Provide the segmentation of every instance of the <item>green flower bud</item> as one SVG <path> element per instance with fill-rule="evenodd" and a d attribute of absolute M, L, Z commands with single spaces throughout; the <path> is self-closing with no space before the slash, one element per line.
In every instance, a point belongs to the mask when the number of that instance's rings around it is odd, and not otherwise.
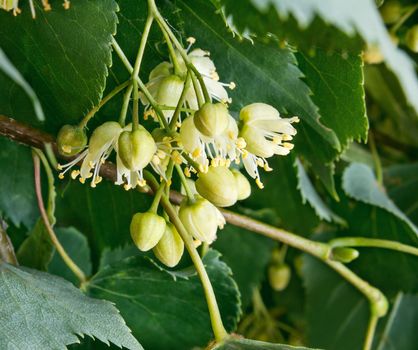
<path fill-rule="evenodd" d="M 228 126 L 229 122 L 229 115 L 227 107 L 221 103 L 206 103 L 194 114 L 194 123 L 197 129 L 204 135 L 210 137 L 215 137 L 221 135 L 225 131 Z"/>
<path fill-rule="evenodd" d="M 212 243 L 216 238 L 216 234 L 218 227 L 222 228 L 225 223 L 225 220 L 217 208 L 207 200 L 199 197 L 194 203 L 190 203 L 186 198 L 180 205 L 179 216 L 186 230 L 197 239 L 203 242 Z"/>
<path fill-rule="evenodd" d="M 417 53 L 418 53 L 418 25 L 415 25 L 409 29 L 406 34 L 406 43 L 409 49 L 414 52 Z"/>
<path fill-rule="evenodd" d="M 171 74 L 172 74 L 172 64 L 168 62 L 163 62 L 159 64 L 150 72 L 149 79 L 149 81 L 162 76 L 167 76 Z"/>
<path fill-rule="evenodd" d="M 159 85 L 156 100 L 159 104 L 172 107 L 176 107 L 179 100 L 183 90 L 184 83 L 182 79 L 175 75 L 170 75 L 164 78 L 163 78 Z M 165 111 L 172 113 L 173 115 L 174 111 Z"/>
<path fill-rule="evenodd" d="M 218 207 L 225 207 L 230 206 L 236 203 L 238 196 L 236 181 L 234 175 L 227 167 L 223 166 L 215 167 L 211 166 L 206 173 L 199 173 L 199 177 L 195 183 L 197 192 Z"/>
<path fill-rule="evenodd" d="M 66 156 L 72 156 L 78 154 L 87 144 L 88 140 L 86 135 L 84 129 L 76 125 L 64 125 L 60 130 L 57 136 L 57 147 L 60 154 Z"/>
<path fill-rule="evenodd" d="M 239 200 L 243 200 L 249 197 L 251 193 L 251 187 L 250 183 L 246 177 L 239 171 L 235 169 L 231 169 L 232 172 L 235 178 L 238 197 L 236 198 Z"/>
<path fill-rule="evenodd" d="M 378 316 L 378 317 L 382 317 L 386 315 L 389 307 L 387 299 L 382 293 L 379 293 L 379 297 L 377 301 L 377 302 L 371 304 L 372 309 L 372 313 Z"/>
<path fill-rule="evenodd" d="M 183 254 L 184 250 L 184 243 L 182 239 L 178 233 L 176 229 L 171 223 L 167 223 L 164 235 L 162 237 L 158 243 L 153 249 L 155 256 L 164 264 L 169 267 L 173 267 L 177 265 L 181 258 Z"/>
<path fill-rule="evenodd" d="M 399 20 L 402 15 L 402 7 L 399 1 L 394 1 L 388 0 L 390 1 L 386 1 L 380 9 L 380 12 L 383 20 L 386 24 L 390 24 L 394 23 Z"/>
<path fill-rule="evenodd" d="M 344 263 L 348 263 L 354 260 L 359 256 L 359 252 L 356 249 L 344 247 L 334 247 L 331 252 L 331 259 L 337 261 Z"/>
<path fill-rule="evenodd" d="M 268 276 L 269 282 L 274 291 L 281 291 L 285 289 L 288 285 L 291 277 L 291 271 L 290 267 L 286 264 L 280 264 L 278 265 L 274 264 L 269 266 L 268 272 Z"/>
<path fill-rule="evenodd" d="M 152 212 L 147 212 L 143 213 L 136 213 L 132 218 L 130 226 L 130 230 L 131 236 L 136 246 L 142 251 L 147 251 L 151 249 L 156 246 L 165 232 L 166 226 L 166 222 L 164 218 Z"/>
<path fill-rule="evenodd" d="M 92 154 L 96 154 L 100 152 L 107 143 L 112 143 L 116 136 L 118 136 L 122 129 L 119 123 L 113 121 L 109 121 L 104 123 L 95 129 L 90 138 L 89 143 L 89 152 Z"/>
<path fill-rule="evenodd" d="M 181 143 L 186 151 L 190 153 L 194 152 L 200 148 L 200 141 L 199 136 L 200 136 L 199 132 L 195 126 L 193 121 L 193 117 L 187 117 L 182 123 L 180 130 L 180 137 Z"/>
<path fill-rule="evenodd" d="M 118 154 L 124 165 L 131 170 L 137 170 L 145 168 L 150 162 L 157 149 L 156 143 L 150 133 L 145 128 L 141 127 L 134 131 L 125 131 L 120 134 L 118 141 Z"/>

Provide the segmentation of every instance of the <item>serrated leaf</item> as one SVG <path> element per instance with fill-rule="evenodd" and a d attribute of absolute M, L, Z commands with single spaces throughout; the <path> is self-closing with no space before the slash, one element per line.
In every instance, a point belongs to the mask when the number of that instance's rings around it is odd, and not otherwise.
<path fill-rule="evenodd" d="M 297 171 L 298 185 L 297 187 L 300 191 L 304 205 L 307 201 L 315 211 L 318 216 L 321 220 L 325 220 L 329 222 L 333 222 L 332 221 L 341 225 L 346 225 L 345 221 L 333 212 L 323 201 L 312 184 L 302 164 L 299 159 L 296 159 L 294 166 L 295 166 Z"/>
<path fill-rule="evenodd" d="M 381 19 L 375 4 L 372 0 L 355 0 L 349 1 L 337 0 L 246 0 L 237 6 L 237 1 L 225 0 L 220 2 L 225 4 L 227 13 L 244 26 L 255 29 L 265 35 L 270 31 L 282 38 L 288 35 L 298 44 L 308 40 L 314 36 L 315 40 L 310 45 L 329 43 L 326 49 L 335 48 L 346 49 L 356 45 L 359 41 L 357 37 L 352 40 L 331 40 L 334 39 L 341 39 L 341 34 L 332 32 L 333 27 L 350 37 L 360 36 L 368 45 L 378 45 L 388 67 L 397 77 L 409 104 L 418 112 L 418 102 L 416 98 L 418 91 L 418 82 L 415 71 L 415 64 L 406 54 L 394 45 Z M 247 18 L 241 19 L 239 15 L 243 13 L 241 7 L 245 6 L 247 12 L 253 11 L 251 19 L 256 19 L 255 24 Z M 328 27 L 324 23 L 333 26 Z M 309 32 L 315 34 L 309 36 Z"/>
<path fill-rule="evenodd" d="M 49 129 L 55 130 L 66 122 L 77 122 L 92 106 L 98 103 L 104 89 L 107 72 L 107 68 L 111 63 L 111 39 L 116 30 L 117 19 L 116 15 L 117 5 L 114 0 L 89 0 L 73 2 L 69 11 L 57 5 L 50 12 L 45 12 L 39 2 L 35 2 L 37 16 L 36 20 L 32 19 L 29 9 L 29 4 L 25 3 L 22 14 L 16 17 L 4 11 L 0 11 L 0 26 L 1 47 L 23 76 L 28 79 L 39 97 L 44 108 Z M 8 81 L 0 79 L 0 87 L 5 92 L 0 98 L 0 112 L 20 120 L 36 123 L 31 108 L 19 105 L 23 98 Z"/>
<path fill-rule="evenodd" d="M 0 47 L 0 70 L 10 78 L 15 83 L 23 89 L 26 94 L 30 99 L 33 105 L 33 108 L 38 120 L 43 121 L 45 120 L 45 118 L 43 110 L 39 100 L 36 94 L 31 87 L 16 68 L 15 68 L 13 64 L 7 57 Z"/>
<path fill-rule="evenodd" d="M 415 239 L 418 243 L 418 229 L 403 212 L 399 210 L 386 194 L 379 186 L 371 169 L 367 165 L 356 163 L 352 163 L 345 171 L 343 177 L 343 188 L 347 195 L 355 199 L 381 208 L 393 214 L 405 222 L 415 234 Z"/>
<path fill-rule="evenodd" d="M 66 345 L 79 342 L 78 336 L 88 335 L 96 338 L 106 343 L 110 341 L 120 347 L 125 347 L 132 350 L 143 349 L 130 332 L 116 308 L 111 303 L 86 297 L 70 283 L 58 277 L 34 270 L 23 268 L 19 268 L 6 264 L 0 264 L 0 271 L 0 314 L 2 321 L 2 326 L 0 330 L 0 348 L 7 349 L 66 349 Z"/>
<path fill-rule="evenodd" d="M 416 327 L 418 323 L 418 296 L 414 295 L 399 293 L 394 303 L 393 308 L 386 323 L 385 328 L 376 349 L 381 350 L 414 349 L 418 343 L 418 334 L 416 331 Z"/>
<path fill-rule="evenodd" d="M 34 188 L 33 169 L 31 153 L 29 148 L 18 144 L 4 137 L 0 137 L 0 181 L 1 185 L 0 210 L 5 219 L 10 220 L 14 225 L 19 227 L 22 223 L 28 228 L 32 228 L 36 221 L 39 215 Z"/>
<path fill-rule="evenodd" d="M 155 349 L 189 349 L 194 346 L 203 346 L 213 337 L 211 329 L 207 306 L 199 278 L 194 274 L 187 279 L 181 277 L 177 274 L 174 280 L 172 272 L 163 271 L 147 258 L 141 257 L 132 257 L 99 271 L 90 282 L 88 286 L 89 293 L 93 296 L 107 299 L 115 302 L 134 334 L 146 348 Z M 205 256 L 203 260 L 214 288 L 225 326 L 229 331 L 234 330 L 241 312 L 240 307 L 239 293 L 236 284 L 231 277 L 231 271 L 227 265 L 220 260 L 220 253 L 210 250 Z"/>
<path fill-rule="evenodd" d="M 247 339 L 240 339 L 231 338 L 212 349 L 221 350 L 270 350 L 315 350 L 311 348 L 298 347 L 281 344 L 276 344 L 259 341 Z"/>
<path fill-rule="evenodd" d="M 67 228 L 57 228 L 55 231 L 58 239 L 67 253 L 79 268 L 84 272 L 86 276 L 90 276 L 92 271 L 92 267 L 90 259 L 90 252 L 88 242 L 86 237 L 72 226 Z M 62 277 L 76 285 L 79 282 L 74 274 L 64 262 L 56 250 L 48 266 L 48 272 Z"/>

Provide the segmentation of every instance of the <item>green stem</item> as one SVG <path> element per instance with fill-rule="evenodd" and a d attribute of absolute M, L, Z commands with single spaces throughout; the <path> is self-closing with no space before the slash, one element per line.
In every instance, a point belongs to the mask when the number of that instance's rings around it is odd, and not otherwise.
<path fill-rule="evenodd" d="M 391 35 L 392 34 L 395 34 L 398 30 L 404 23 L 418 8 L 418 4 L 411 6 L 410 8 L 398 21 L 390 30 Z"/>
<path fill-rule="evenodd" d="M 176 53 L 174 49 L 171 41 L 170 38 L 164 30 L 162 30 L 163 35 L 167 44 L 167 45 L 169 52 L 174 68 L 174 73 L 177 75 L 181 75 L 181 70 L 180 66 L 178 62 Z"/>
<path fill-rule="evenodd" d="M 189 70 L 190 68 L 196 76 L 202 88 L 203 94 L 204 94 L 205 102 L 211 102 L 211 99 L 205 84 L 203 78 L 200 73 L 197 69 L 193 64 L 189 63 L 188 66 Z"/>
<path fill-rule="evenodd" d="M 203 106 L 204 102 L 199 84 L 194 73 L 193 72 L 190 74 L 193 86 L 197 100 L 199 108 L 200 108 Z"/>
<path fill-rule="evenodd" d="M 150 211 L 154 213 L 157 213 L 158 207 L 162 196 L 164 192 L 165 186 L 166 188 L 166 183 L 164 182 L 159 185 L 158 189 L 155 194 L 154 197 L 152 204 L 150 208 Z"/>
<path fill-rule="evenodd" d="M 371 247 L 389 249 L 418 256 L 418 248 L 397 242 L 393 241 L 378 239 L 367 238 L 361 237 L 343 237 L 341 238 L 333 239 L 328 243 L 333 247 Z"/>
<path fill-rule="evenodd" d="M 139 77 L 136 77 L 137 84 L 146 97 L 153 108 L 157 114 L 161 125 L 168 131 L 169 127 L 167 120 L 166 120 L 162 111 L 159 107 L 157 102 L 154 99 L 145 85 Z M 114 38 L 112 38 L 112 45 L 115 51 L 121 60 L 127 70 L 132 74 L 133 68 L 126 56 Z"/>
<path fill-rule="evenodd" d="M 381 186 L 383 186 L 383 174 L 382 167 L 379 155 L 377 150 L 376 145 L 373 134 L 370 131 L 369 136 L 369 141 L 370 149 L 372 154 L 372 158 L 373 158 L 376 175 L 376 179 L 377 183 Z"/>
<path fill-rule="evenodd" d="M 35 190 L 39 208 L 43 222 L 51 240 L 53 244 L 62 258 L 64 262 L 80 281 L 82 284 L 86 282 L 86 277 L 82 270 L 78 267 L 67 253 L 59 241 L 49 221 L 47 212 L 46 212 L 42 196 L 41 182 L 40 167 L 40 162 L 39 151 L 33 153 L 34 171 L 35 179 Z"/>
<path fill-rule="evenodd" d="M 126 118 L 130 100 L 132 94 L 133 88 L 133 84 L 130 84 L 127 89 L 125 93 L 123 98 L 123 102 L 120 114 L 119 120 L 119 124 L 123 127 L 126 125 Z"/>
<path fill-rule="evenodd" d="M 169 106 L 165 105 L 161 105 L 160 103 L 159 108 L 164 111 L 165 110 L 172 110 L 174 111 L 178 108 L 176 107 Z M 184 112 L 194 114 L 197 110 L 189 108 L 181 107 L 180 110 L 180 112 Z M 170 124 L 171 126 L 171 123 Z"/>
<path fill-rule="evenodd" d="M 178 121 L 180 114 L 182 110 L 182 106 L 185 100 L 190 83 L 190 73 L 188 73 L 186 77 L 185 83 L 183 87 L 183 89 L 174 113 L 169 125 L 170 129 L 173 130 L 175 129 L 177 121 Z"/>
<path fill-rule="evenodd" d="M 183 186 L 185 190 L 189 201 L 192 203 L 195 201 L 194 196 L 187 182 L 187 180 L 184 174 L 180 165 L 179 164 L 175 164 L 175 167 L 179 176 Z"/>
<path fill-rule="evenodd" d="M 99 109 L 103 106 L 111 99 L 130 84 L 129 80 L 121 84 L 116 87 L 107 95 L 99 102 L 99 104 L 89 111 L 79 124 L 80 127 L 83 128 L 87 125 L 88 121 L 97 113 Z"/>
<path fill-rule="evenodd" d="M 139 126 L 139 96 L 137 80 L 136 80 L 133 75 L 132 79 L 133 93 L 133 103 L 132 120 L 133 124 L 132 125 L 132 131 L 138 130 Z"/>
<path fill-rule="evenodd" d="M 378 322 L 379 316 L 375 315 L 372 313 L 370 317 L 368 326 L 364 343 L 363 350 L 371 350 L 375 333 L 377 324 Z"/>
<path fill-rule="evenodd" d="M 175 209 L 170 202 L 169 198 L 167 196 L 163 195 L 161 200 L 162 204 L 172 223 L 173 223 L 184 242 L 201 281 L 204 291 L 209 311 L 213 331 L 217 342 L 220 342 L 226 338 L 228 334 L 224 327 L 214 291 L 208 275 L 200 256 L 197 251 L 192 238 L 183 225 L 179 218 Z M 153 176 L 148 172 L 143 173 L 153 191 L 158 188 L 158 183 Z"/>

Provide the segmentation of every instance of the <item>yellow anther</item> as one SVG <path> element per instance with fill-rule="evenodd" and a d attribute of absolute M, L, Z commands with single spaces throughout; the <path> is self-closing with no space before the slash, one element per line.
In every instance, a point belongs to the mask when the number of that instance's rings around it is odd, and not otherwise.
<path fill-rule="evenodd" d="M 130 184 L 124 184 L 123 186 L 126 191 L 130 190 L 132 187 Z"/>
<path fill-rule="evenodd" d="M 283 134 L 282 139 L 284 141 L 289 141 L 293 139 L 293 138 L 292 136 L 287 134 Z"/>
<path fill-rule="evenodd" d="M 257 166 L 262 167 L 264 167 L 264 163 L 263 160 L 262 160 L 258 158 L 256 161 Z"/>
<path fill-rule="evenodd" d="M 45 11 L 50 11 L 52 9 L 50 3 L 49 5 L 49 1 L 47 0 L 42 0 L 42 4 Z"/>
<path fill-rule="evenodd" d="M 176 127 L 179 128 L 181 127 L 182 123 L 179 121 L 176 122 Z"/>
<path fill-rule="evenodd" d="M 235 159 L 235 164 L 238 164 L 236 165 L 240 164 L 241 161 L 239 157 Z"/>
<path fill-rule="evenodd" d="M 90 185 L 91 188 L 95 188 L 96 187 L 96 183 L 92 181 Z"/>
<path fill-rule="evenodd" d="M 211 165 L 211 166 L 216 167 L 219 165 L 219 160 L 218 158 L 214 158 L 213 160 L 212 158 Z"/>
<path fill-rule="evenodd" d="M 279 136 L 274 136 L 272 140 L 274 144 L 275 143 L 276 144 L 280 144 L 282 140 L 283 139 Z"/>
<path fill-rule="evenodd" d="M 70 7 L 70 1 L 68 0 L 64 0 L 63 6 L 65 10 L 68 10 Z"/>
<path fill-rule="evenodd" d="M 100 184 L 98 183 L 102 182 L 103 178 L 101 176 L 97 176 L 95 182 L 95 184 Z"/>
<path fill-rule="evenodd" d="M 225 166 L 228 167 L 231 165 L 231 161 L 232 160 L 228 159 L 226 160 L 225 161 Z"/>
<path fill-rule="evenodd" d="M 62 145 L 61 149 L 62 147 L 62 150 L 66 153 L 71 153 L 72 149 L 72 147 L 68 145 Z"/>
<path fill-rule="evenodd" d="M 166 153 L 164 151 L 160 150 L 157 151 L 157 155 L 160 159 L 164 159 L 166 157 Z"/>
<path fill-rule="evenodd" d="M 92 161 L 88 161 L 90 162 L 88 164 L 89 168 L 93 168 L 95 165 L 96 164 Z"/>
<path fill-rule="evenodd" d="M 189 168 L 187 166 L 184 170 L 184 172 L 185 176 L 190 178 L 191 177 L 191 173 Z"/>
<path fill-rule="evenodd" d="M 60 178 L 58 179 L 64 179 L 64 173 L 59 173 L 58 177 Z"/>
<path fill-rule="evenodd" d="M 63 168 L 64 167 L 60 164 L 57 164 L 57 170 L 62 170 Z"/>
<path fill-rule="evenodd" d="M 142 187 L 146 186 L 147 182 L 146 184 L 146 180 L 142 179 L 143 180 L 139 180 L 138 183 L 139 186 Z"/>
<path fill-rule="evenodd" d="M 263 183 L 261 182 L 259 178 L 256 178 L 255 183 L 256 181 L 257 186 L 261 189 L 265 188 L 264 187 Z"/>
<path fill-rule="evenodd" d="M 159 157 L 156 155 L 154 155 L 152 159 L 152 162 L 156 165 L 160 164 L 160 162 L 161 162 Z"/>
<path fill-rule="evenodd" d="M 237 147 L 240 149 L 244 149 L 246 146 L 246 141 L 241 137 L 239 137 L 236 142 Z"/>
<path fill-rule="evenodd" d="M 193 243 L 196 249 L 198 247 L 202 244 L 202 242 L 198 240 L 194 240 Z"/>
<path fill-rule="evenodd" d="M 207 165 L 204 165 L 200 164 L 199 167 L 199 171 L 203 173 L 205 173 L 209 170 L 208 169 Z"/>
<path fill-rule="evenodd" d="M 81 177 L 79 179 L 80 183 L 84 184 L 86 180 L 85 178 Z"/>
<path fill-rule="evenodd" d="M 215 71 L 213 71 L 210 76 L 212 79 L 212 80 L 217 81 L 219 81 L 219 76 L 217 72 Z"/>
<path fill-rule="evenodd" d="M 190 44 L 193 45 L 196 41 L 197 40 L 193 37 L 189 37 L 185 40 Z"/>
<path fill-rule="evenodd" d="M 226 159 L 220 159 L 219 161 L 219 165 L 222 166 L 226 166 Z"/>
<path fill-rule="evenodd" d="M 290 122 L 293 123 L 299 123 L 300 121 L 299 117 L 295 116 L 291 118 L 290 117 Z"/>
<path fill-rule="evenodd" d="M 267 163 L 265 163 L 263 168 L 264 168 L 265 171 L 269 172 L 273 170 L 272 167 L 271 169 Z"/>
<path fill-rule="evenodd" d="M 172 182 L 172 180 L 170 179 L 167 180 L 167 185 L 170 186 L 171 186 Z"/>
<path fill-rule="evenodd" d="M 294 145 L 290 143 L 286 142 L 282 144 L 282 146 L 290 150 L 292 150 L 294 147 Z"/>
<path fill-rule="evenodd" d="M 236 86 L 235 82 L 230 82 L 229 84 L 229 88 L 232 90 L 236 88 Z"/>
<path fill-rule="evenodd" d="M 179 152 L 178 151 L 174 151 L 172 154 L 172 158 L 176 164 L 182 164 L 182 158 Z"/>
<path fill-rule="evenodd" d="M 245 159 L 247 158 L 249 153 L 247 152 L 249 151 L 243 150 L 242 151 L 242 158 Z"/>
<path fill-rule="evenodd" d="M 192 156 L 195 158 L 199 157 L 201 154 L 201 150 L 200 148 L 196 148 L 192 153 Z"/>
<path fill-rule="evenodd" d="M 78 170 L 73 170 L 71 173 L 71 178 L 75 180 L 78 176 L 80 173 L 80 171 Z"/>

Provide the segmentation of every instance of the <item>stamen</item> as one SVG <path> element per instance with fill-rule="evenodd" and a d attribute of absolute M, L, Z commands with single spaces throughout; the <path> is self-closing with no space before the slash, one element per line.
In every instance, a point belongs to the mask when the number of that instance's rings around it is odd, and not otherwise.
<path fill-rule="evenodd" d="M 294 145 L 290 143 L 286 142 L 282 144 L 282 146 L 290 150 L 292 150 L 294 147 Z"/>
<path fill-rule="evenodd" d="M 257 186 L 261 189 L 265 188 L 264 187 L 263 183 L 261 182 L 259 178 L 256 178 L 255 183 L 256 181 Z"/>
<path fill-rule="evenodd" d="M 133 187 L 129 184 L 124 184 L 123 186 L 126 191 L 128 191 Z"/>
<path fill-rule="evenodd" d="M 64 179 L 64 173 L 59 173 L 58 177 L 60 178 L 58 179 Z"/>
<path fill-rule="evenodd" d="M 196 148 L 192 153 L 192 155 L 194 158 L 198 158 L 201 154 L 201 150 L 200 148 Z"/>
<path fill-rule="evenodd" d="M 185 175 L 185 176 L 189 178 L 191 177 L 190 169 L 187 167 L 186 168 L 185 167 L 183 171 Z"/>
<path fill-rule="evenodd" d="M 68 10 L 70 7 L 70 1 L 68 0 L 64 0 L 63 6 L 65 10 Z"/>
<path fill-rule="evenodd" d="M 147 180 L 143 179 L 138 181 L 138 185 L 141 187 L 145 187 L 146 185 L 146 181 Z"/>
<path fill-rule="evenodd" d="M 77 178 L 80 173 L 80 171 L 78 170 L 73 170 L 71 173 L 71 178 L 74 180 Z"/>

